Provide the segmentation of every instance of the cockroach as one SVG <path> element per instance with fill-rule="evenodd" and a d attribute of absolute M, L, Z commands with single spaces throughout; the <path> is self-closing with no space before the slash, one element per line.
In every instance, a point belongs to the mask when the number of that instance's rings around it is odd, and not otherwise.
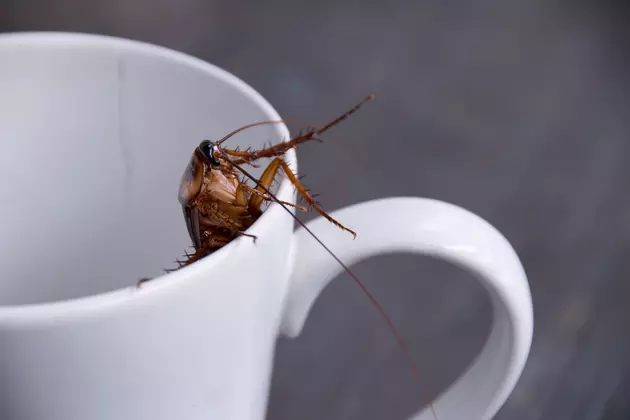
<path fill-rule="evenodd" d="M 284 206 L 295 207 L 303 211 L 308 211 L 305 207 L 280 201 L 269 190 L 281 169 L 307 204 L 336 226 L 356 237 L 356 233 L 347 228 L 327 214 L 314 199 L 282 158 L 287 151 L 305 142 L 312 140 L 354 113 L 366 102 L 372 99 L 374 95 L 370 95 L 341 116 L 319 129 L 311 128 L 289 141 L 260 150 L 239 151 L 219 147 L 223 142 L 244 129 L 258 125 L 275 123 L 271 120 L 247 125 L 230 133 L 218 141 L 203 140 L 195 149 L 181 180 L 178 198 L 182 206 L 185 220 L 195 251 L 193 255 L 188 255 L 185 261 L 178 262 L 181 267 L 192 263 L 220 248 L 239 236 L 252 236 L 244 232 L 262 215 L 261 205 L 265 202 L 275 201 Z M 245 164 L 254 164 L 259 158 L 274 158 L 257 180 L 241 167 Z M 247 177 L 257 184 L 251 188 L 246 182 Z"/>
<path fill-rule="evenodd" d="M 263 214 L 262 203 L 276 202 L 286 210 L 343 268 L 362 290 L 384 319 L 407 358 L 418 382 L 422 384 L 418 368 L 404 340 L 385 311 L 361 281 L 288 207 L 292 207 L 304 211 L 312 208 L 336 226 L 356 238 L 357 234 L 327 214 L 315 200 L 282 158 L 287 151 L 311 140 L 320 140 L 319 136 L 356 112 L 367 102 L 373 99 L 374 95 L 370 94 L 348 111 L 320 128 L 309 128 L 288 141 L 257 150 L 239 150 L 220 147 L 222 143 L 243 130 L 259 125 L 285 123 L 285 120 L 256 122 L 236 129 L 217 141 L 203 140 L 195 149 L 181 179 L 178 198 L 182 207 L 187 229 L 195 250 L 193 254 L 185 253 L 186 260 L 175 260 L 179 267 L 167 271 L 173 271 L 195 262 L 219 249 L 238 237 L 249 237 L 255 241 L 256 237 L 245 232 Z M 306 207 L 279 200 L 270 189 L 281 169 L 309 207 Z M 274 158 L 258 180 L 245 169 L 243 165 L 257 166 L 256 161 L 263 158 Z M 254 187 L 247 185 L 247 180 L 252 180 Z M 139 281 L 138 286 L 149 279 L 145 278 Z M 438 419 L 432 404 L 433 416 Z"/>

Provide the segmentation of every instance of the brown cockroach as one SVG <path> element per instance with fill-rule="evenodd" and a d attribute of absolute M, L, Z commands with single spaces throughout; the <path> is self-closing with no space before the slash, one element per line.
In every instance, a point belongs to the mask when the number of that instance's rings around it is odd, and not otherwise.
<path fill-rule="evenodd" d="M 282 158 L 287 151 L 311 140 L 319 140 L 318 136 L 355 113 L 365 103 L 373 99 L 375 95 L 368 95 L 351 109 L 320 128 L 310 128 L 288 141 L 259 150 L 242 151 L 220 147 L 223 142 L 247 128 L 267 124 L 278 124 L 286 121 L 265 121 L 249 124 L 234 130 L 218 141 L 203 140 L 195 149 L 181 180 L 178 197 L 182 207 L 187 228 L 195 250 L 193 254 L 186 254 L 185 261 L 175 260 L 179 265 L 175 270 L 193 263 L 219 249 L 240 236 L 250 237 L 255 241 L 256 237 L 245 232 L 263 213 L 261 207 L 263 203 L 275 202 L 282 206 L 344 269 L 364 292 L 383 317 L 407 357 L 417 381 L 422 384 L 418 368 L 402 337 L 385 311 L 355 274 L 301 221 L 293 213 L 289 207 L 307 211 L 306 207 L 279 200 L 269 189 L 281 169 L 310 208 L 315 210 L 333 224 L 356 237 L 356 233 L 328 215 L 319 205 Z M 257 180 L 242 165 L 256 166 L 256 161 L 262 158 L 274 158 Z M 254 188 L 246 184 L 247 178 L 254 183 Z M 433 415 L 437 419 L 434 408 L 431 404 Z M 139 284 L 149 280 L 143 278 Z"/>
<path fill-rule="evenodd" d="M 194 262 L 225 245 L 238 236 L 252 236 L 244 232 L 262 215 L 261 205 L 265 202 L 278 201 L 280 205 L 294 207 L 307 212 L 305 207 L 286 202 L 279 201 L 269 190 L 281 169 L 307 204 L 332 223 L 356 237 L 356 233 L 347 228 L 327 214 L 314 199 L 282 158 L 287 151 L 305 142 L 312 140 L 354 113 L 366 102 L 374 98 L 370 95 L 350 110 L 331 122 L 320 128 L 311 128 L 287 142 L 277 144 L 261 150 L 243 151 L 219 148 L 222 143 L 240 131 L 258 125 L 282 122 L 266 121 L 247 125 L 232 132 L 215 143 L 205 139 L 195 149 L 181 180 L 178 198 L 182 206 L 185 220 L 195 251 L 193 255 L 188 255 L 185 261 L 178 261 L 181 267 Z M 274 157 L 273 161 L 267 166 L 259 180 L 254 179 L 240 165 L 254 164 L 258 159 Z M 246 184 L 246 178 L 250 178 L 257 184 L 253 188 Z"/>

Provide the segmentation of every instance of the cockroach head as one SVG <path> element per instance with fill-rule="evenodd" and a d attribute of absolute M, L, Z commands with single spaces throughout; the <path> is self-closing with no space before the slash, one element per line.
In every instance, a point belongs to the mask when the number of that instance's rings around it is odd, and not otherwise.
<path fill-rule="evenodd" d="M 209 140 L 203 140 L 198 147 L 200 151 L 204 158 L 208 160 L 213 166 L 220 166 L 220 162 L 217 159 L 215 154 L 216 152 L 217 145 Z"/>

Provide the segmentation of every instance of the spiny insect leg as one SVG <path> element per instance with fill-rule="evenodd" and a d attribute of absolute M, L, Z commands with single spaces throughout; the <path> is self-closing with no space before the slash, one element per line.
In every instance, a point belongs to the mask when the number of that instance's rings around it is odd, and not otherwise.
<path fill-rule="evenodd" d="M 236 231 L 235 234 L 237 236 L 243 236 L 252 238 L 254 243 L 256 243 L 257 237 L 258 236 L 250 234 L 240 231 Z"/>
<path fill-rule="evenodd" d="M 356 233 L 353 231 L 347 228 L 330 216 L 315 202 L 309 193 L 299 181 L 295 175 L 284 161 L 280 158 L 275 158 L 266 169 L 259 182 L 266 188 L 271 184 L 271 180 L 275 177 L 280 168 L 282 168 L 289 179 L 306 202 L 325 218 L 338 227 L 352 234 L 356 239 Z M 253 206 L 259 209 L 262 199 L 258 196 L 253 195 L 250 199 L 250 209 Z M 262 189 L 259 185 L 257 188 L 262 192 Z"/>
<path fill-rule="evenodd" d="M 243 188 L 249 191 L 253 194 L 255 194 L 263 198 L 263 200 L 270 201 L 274 201 L 272 197 L 271 197 L 267 194 L 242 183 Z M 280 200 L 279 201 L 283 204 L 292 207 L 296 208 L 303 211 L 308 211 L 305 207 L 294 204 Z"/>
<path fill-rule="evenodd" d="M 137 282 L 136 287 L 136 289 L 139 289 L 141 285 L 153 279 L 149 278 L 142 278 Z"/>
<path fill-rule="evenodd" d="M 318 129 L 313 128 L 287 142 L 279 143 L 273 146 L 256 151 L 251 151 L 241 152 L 228 149 L 222 149 L 224 153 L 234 157 L 233 163 L 237 164 L 248 163 L 261 158 L 268 158 L 280 156 L 287 152 L 290 149 L 300 144 L 313 139 L 321 142 L 322 140 L 316 137 L 338 124 L 359 110 L 363 104 L 373 99 L 375 95 L 369 95 L 351 109 L 322 127 Z"/>

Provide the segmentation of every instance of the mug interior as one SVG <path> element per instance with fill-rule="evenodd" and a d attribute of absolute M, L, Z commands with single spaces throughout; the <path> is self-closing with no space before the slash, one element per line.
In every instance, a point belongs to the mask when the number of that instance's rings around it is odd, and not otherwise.
<path fill-rule="evenodd" d="M 3 142 L 0 157 L 0 195 L 4 204 L 0 211 L 0 253 L 2 260 L 0 287 L 0 305 L 15 305 L 47 302 L 96 294 L 134 285 L 140 278 L 160 275 L 191 246 L 177 194 L 180 178 L 195 147 L 204 139 L 217 139 L 236 128 L 252 122 L 279 118 L 269 104 L 250 88 L 233 76 L 209 64 L 174 51 L 133 41 L 90 35 L 66 34 L 16 34 L 0 36 L 0 136 Z M 284 124 L 247 129 L 225 143 L 225 147 L 260 148 L 266 143 L 284 140 L 289 135 Z M 259 175 L 262 169 L 252 169 L 253 175 Z"/>

